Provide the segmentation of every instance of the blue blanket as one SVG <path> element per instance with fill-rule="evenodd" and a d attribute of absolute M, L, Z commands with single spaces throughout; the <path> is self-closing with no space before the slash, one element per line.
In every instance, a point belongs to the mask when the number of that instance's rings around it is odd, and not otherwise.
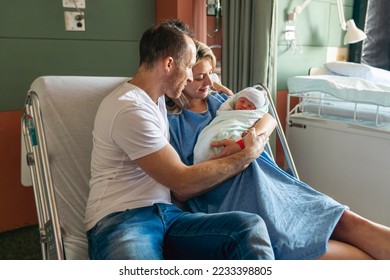
<path fill-rule="evenodd" d="M 336 225 L 342 214 L 347 207 L 340 204 L 327 196 L 320 193 L 304 183 L 292 177 L 277 166 L 265 152 L 258 159 L 251 163 L 246 170 L 226 181 L 207 193 L 188 201 L 188 206 L 191 211 L 211 213 L 237 210 L 255 213 L 262 217 L 267 225 L 274 252 L 277 259 L 314 259 L 325 253 L 327 249 L 327 243 Z M 209 112 L 200 114 L 185 110 L 179 115 L 169 115 L 171 143 L 178 152 L 183 162 L 189 165 L 193 164 L 193 150 L 199 134 L 215 116 L 216 111 L 227 96 L 215 94 L 209 95 L 208 102 Z"/>

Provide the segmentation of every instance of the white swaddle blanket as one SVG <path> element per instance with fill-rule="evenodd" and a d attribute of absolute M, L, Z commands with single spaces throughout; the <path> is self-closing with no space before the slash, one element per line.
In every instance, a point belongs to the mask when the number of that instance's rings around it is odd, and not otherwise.
<path fill-rule="evenodd" d="M 232 110 L 234 100 L 234 96 L 224 102 L 219 110 L 217 111 L 216 116 L 207 127 L 205 127 L 199 135 L 197 142 L 194 148 L 194 164 L 208 160 L 218 154 L 223 149 L 210 146 L 211 142 L 226 139 L 232 139 L 237 140 L 242 138 L 242 133 L 252 127 L 258 119 L 265 115 L 264 114 L 268 113 L 268 108 L 269 102 L 266 98 L 264 105 L 254 110 Z"/>

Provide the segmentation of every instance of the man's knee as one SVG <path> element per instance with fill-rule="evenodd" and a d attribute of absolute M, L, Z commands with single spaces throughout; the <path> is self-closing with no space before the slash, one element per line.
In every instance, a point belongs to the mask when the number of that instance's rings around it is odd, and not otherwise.
<path fill-rule="evenodd" d="M 259 215 L 245 212 L 235 211 L 236 212 L 231 212 L 232 216 L 232 220 L 233 218 L 237 223 L 237 227 L 243 230 L 257 232 L 261 232 L 267 236 L 268 236 L 268 232 L 267 227 L 264 221 Z"/>
<path fill-rule="evenodd" d="M 239 228 L 240 228 L 237 232 L 237 237 L 241 244 L 240 243 L 241 250 L 242 248 L 243 259 L 274 259 L 274 255 L 270 239 L 268 232 L 267 227 L 263 219 L 259 216 L 255 214 L 245 213 L 241 212 L 237 212 L 236 215 L 237 215 L 236 220 L 240 222 Z"/>

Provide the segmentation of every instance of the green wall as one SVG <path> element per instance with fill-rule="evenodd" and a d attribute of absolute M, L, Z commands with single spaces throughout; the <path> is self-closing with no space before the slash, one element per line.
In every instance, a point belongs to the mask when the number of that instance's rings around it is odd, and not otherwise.
<path fill-rule="evenodd" d="M 278 44 L 277 83 L 278 90 L 282 90 L 287 89 L 287 78 L 298 75 L 307 75 L 309 67 L 321 67 L 326 61 L 328 47 L 344 47 L 343 42 L 344 33 L 339 26 L 339 19 L 336 0 L 312 0 L 301 13 L 297 16 L 296 23 L 296 29 L 302 50 L 302 53 L 292 53 L 285 39 L 285 27 L 288 20 L 287 15 L 290 12 L 297 6 L 303 3 L 305 0 L 279 0 L 278 26 L 279 32 Z M 347 20 L 352 18 L 353 0 L 344 0 L 344 13 Z"/>
<path fill-rule="evenodd" d="M 0 111 L 15 110 L 23 108 L 25 95 L 34 79 L 42 75 L 86 75 L 109 76 L 132 76 L 138 64 L 138 43 L 143 31 L 155 23 L 155 0 L 86 0 L 85 17 L 86 32 L 73 32 L 65 31 L 64 11 L 75 11 L 75 9 L 62 7 L 62 0 L 15 0 L 9 1 L 1 0 L 0 17 Z"/>
<path fill-rule="evenodd" d="M 42 75 L 90 75 L 113 76 L 132 76 L 138 63 L 138 42 L 144 30 L 155 23 L 155 0 L 86 0 L 86 9 L 83 10 L 86 18 L 86 32 L 65 32 L 64 11 L 76 9 L 62 8 L 62 0 L 15 0 L 9 1 L 1 0 L 0 17 L 0 111 L 22 109 L 25 95 L 30 85 L 35 78 Z M 343 47 L 342 41 L 343 33 L 339 26 L 336 0 L 313 0 L 298 16 L 296 25 L 302 48 L 302 53 L 293 54 L 284 39 L 284 31 L 287 21 L 287 14 L 304 0 L 279 0 L 278 27 L 279 31 L 277 68 L 279 90 L 287 89 L 287 78 L 297 75 L 305 75 L 310 67 L 322 65 L 326 60 L 327 47 Z M 346 20 L 352 17 L 353 0 L 343 0 Z"/>

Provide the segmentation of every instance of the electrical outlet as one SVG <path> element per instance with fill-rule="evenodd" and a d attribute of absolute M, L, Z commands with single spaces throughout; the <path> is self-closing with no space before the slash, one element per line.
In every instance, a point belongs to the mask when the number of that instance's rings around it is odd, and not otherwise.
<path fill-rule="evenodd" d="M 287 25 L 285 31 L 285 40 L 290 41 L 296 40 L 295 39 L 295 26 L 289 25 Z"/>
<path fill-rule="evenodd" d="M 85 0 L 63 0 L 63 7 L 70 8 L 76 8 L 85 9 L 86 7 L 86 5 Z M 77 8 L 76 6 L 77 4 Z"/>
<path fill-rule="evenodd" d="M 72 12 L 66 11 L 65 13 L 64 11 L 65 23 L 65 27 L 66 31 L 85 31 L 85 21 L 84 14 L 82 14 L 79 12 Z"/>

